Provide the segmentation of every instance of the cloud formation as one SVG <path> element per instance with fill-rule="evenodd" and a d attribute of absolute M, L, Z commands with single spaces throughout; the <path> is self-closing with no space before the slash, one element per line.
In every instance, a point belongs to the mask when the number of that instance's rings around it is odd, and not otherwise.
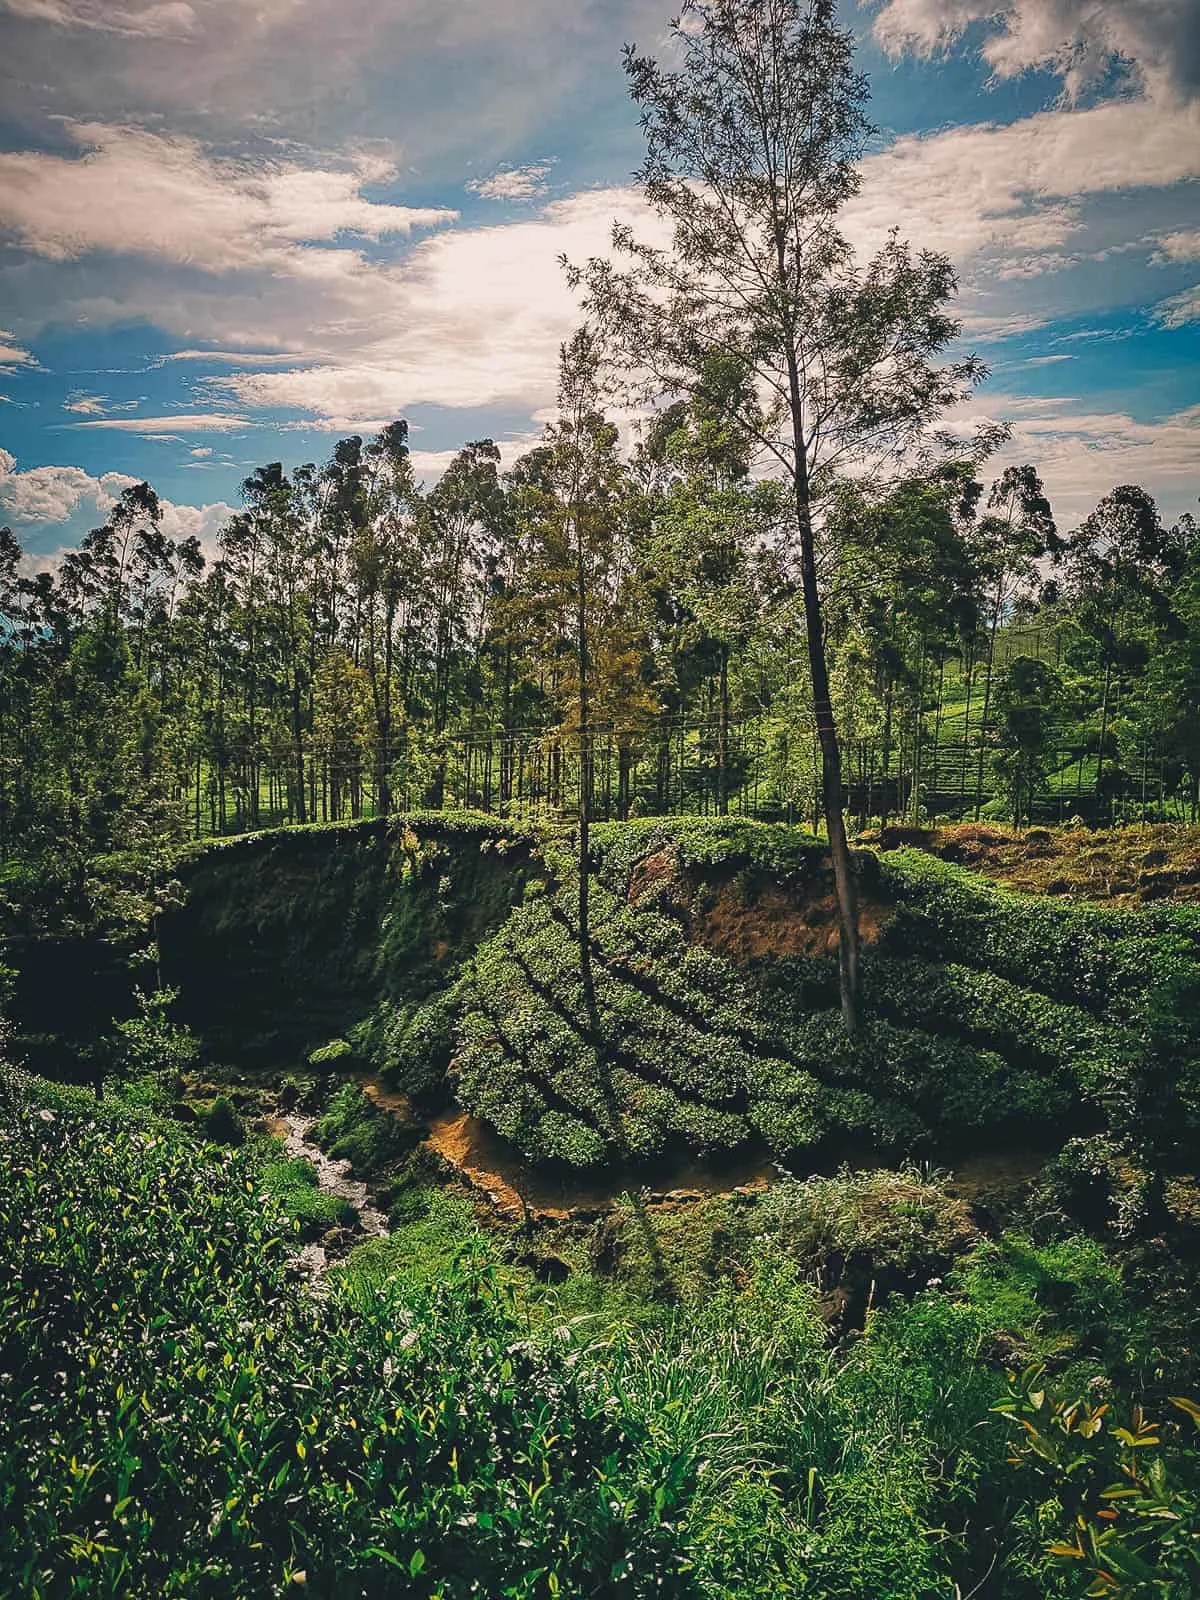
<path fill-rule="evenodd" d="M 68 131 L 83 153 L 74 157 L 37 152 L 0 152 L 0 223 L 26 250 L 52 261 L 65 261 L 95 252 L 149 258 L 208 271 L 312 269 L 313 259 L 298 247 L 330 242 L 345 234 L 373 240 L 452 222 L 458 214 L 446 209 L 412 208 L 369 201 L 360 193 L 365 184 L 395 178 L 395 168 L 374 158 L 358 157 L 344 170 L 307 169 L 290 162 L 251 163 L 214 157 L 191 139 L 129 127 L 74 123 Z"/>
<path fill-rule="evenodd" d="M 112 472 L 95 477 L 75 466 L 42 466 L 20 471 L 12 453 L 0 447 L 0 519 L 10 521 L 36 546 L 42 529 L 82 522 L 76 532 L 84 532 L 88 521 L 105 518 L 123 490 L 140 480 L 127 474 Z M 197 536 L 209 560 L 215 555 L 219 532 L 233 514 L 233 508 L 223 501 L 197 506 L 160 498 L 163 532 L 173 540 Z M 52 565 L 61 548 L 50 552 L 31 553 L 33 566 Z"/>
<path fill-rule="evenodd" d="M 0 512 L 18 524 L 49 524 L 65 522 L 80 508 L 90 509 L 103 516 L 116 501 L 122 489 L 138 480 L 123 474 L 110 472 L 97 479 L 76 466 L 45 466 L 19 471 L 12 453 L 0 448 Z"/>
<path fill-rule="evenodd" d="M 9 373 L 20 367 L 36 365 L 34 358 L 30 352 L 18 344 L 12 334 L 0 328 L 0 374 Z"/>
<path fill-rule="evenodd" d="M 553 166 L 550 161 L 518 167 L 504 167 L 485 179 L 472 180 L 465 185 L 469 191 L 478 194 L 481 198 L 508 201 L 533 198 L 546 193 L 548 189 L 547 178 Z"/>
<path fill-rule="evenodd" d="M 1088 411 L 1086 402 L 1070 396 L 1033 397 L 987 391 L 975 397 L 959 415 L 971 423 L 984 418 L 1008 423 L 1012 431 L 1010 441 L 988 465 L 988 474 L 997 477 L 1007 464 L 1036 463 L 1060 523 L 1065 529 L 1079 523 L 1115 485 L 1142 483 L 1156 495 L 1169 518 L 1190 507 L 1195 511 L 1198 486 L 1196 465 L 1200 457 L 1200 406 L 1189 407 L 1151 422 L 1139 422 L 1123 411 Z"/>
<path fill-rule="evenodd" d="M 1062 78 L 1067 97 L 1076 101 L 1083 91 L 1107 76 L 1115 58 L 1125 62 L 1151 95 L 1175 94 L 1191 97 L 1200 92 L 1200 13 L 1193 0 L 886 0 L 874 23 L 875 38 L 895 56 L 909 50 L 928 55 L 951 48 L 973 23 L 986 25 L 982 53 L 999 79 L 1015 77 L 1033 69 L 1048 69 Z"/>
<path fill-rule="evenodd" d="M 188 433 L 243 433 L 256 424 L 244 416 L 221 413 L 185 413 L 150 418 L 132 417 L 106 417 L 68 425 L 75 429 L 112 429 L 152 437 L 173 436 Z"/>

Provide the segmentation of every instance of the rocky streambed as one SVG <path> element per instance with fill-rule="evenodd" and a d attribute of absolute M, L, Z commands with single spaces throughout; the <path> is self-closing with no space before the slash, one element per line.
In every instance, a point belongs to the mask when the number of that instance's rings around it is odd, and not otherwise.
<path fill-rule="evenodd" d="M 288 1157 L 307 1160 L 315 1170 L 318 1189 L 351 1205 L 357 1213 L 362 1234 L 368 1238 L 384 1237 L 389 1231 L 387 1217 L 371 1203 L 367 1185 L 353 1179 L 350 1162 L 330 1157 L 310 1137 L 318 1118 L 293 1112 L 281 1114 L 269 1120 L 268 1130 L 283 1141 Z M 313 1277 L 321 1276 L 329 1264 L 325 1244 L 319 1240 L 303 1245 L 296 1258 L 298 1267 Z"/>

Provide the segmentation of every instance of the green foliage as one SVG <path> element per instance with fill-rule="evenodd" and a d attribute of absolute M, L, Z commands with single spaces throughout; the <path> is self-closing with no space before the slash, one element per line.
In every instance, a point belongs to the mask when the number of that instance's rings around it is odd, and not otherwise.
<path fill-rule="evenodd" d="M 243 1120 L 227 1097 L 218 1096 L 202 1115 L 201 1124 L 206 1137 L 215 1143 L 234 1146 L 242 1144 L 246 1137 L 246 1128 Z"/>
<path fill-rule="evenodd" d="M 1200 1587 L 1200 1452 L 1195 1445 L 1195 1431 L 1200 1425 L 1200 1406 L 1186 1397 L 1174 1397 L 1153 1421 L 1139 1405 L 1132 1408 L 1125 1423 L 1100 1384 L 1083 1394 L 1051 1388 L 1044 1368 L 1034 1367 L 1010 1378 L 1008 1397 L 995 1408 L 1011 1422 L 1013 1462 L 1031 1478 L 1042 1501 L 1042 1519 L 1050 1534 L 1047 1551 L 1057 1562 L 1084 1575 L 1087 1595 L 1122 1600 L 1190 1600 Z"/>
<path fill-rule="evenodd" d="M 89 1595 L 124 1599 L 277 1594 L 299 1583 L 318 1596 L 355 1592 L 453 1597 L 504 1592 L 529 1599 L 592 1590 L 632 1596 L 697 1592 L 680 1567 L 675 1519 L 693 1471 L 669 1486 L 653 1480 L 640 1456 L 643 1425 L 613 1409 L 610 1389 L 578 1378 L 560 1353 L 525 1342 L 485 1277 L 471 1275 L 424 1294 L 387 1281 L 360 1298 L 335 1290 L 323 1305 L 290 1284 L 283 1222 L 244 1155 L 207 1155 L 174 1137 L 58 1112 L 15 1145 L 7 1134 L 8 1181 L 0 1194 L 0 1364 L 7 1394 L 0 1421 L 0 1588 L 34 1597 Z"/>
<path fill-rule="evenodd" d="M 722 821 L 683 826 L 659 823 L 596 829 L 591 918 L 595 1015 L 589 1012 L 575 954 L 575 898 L 568 862 L 547 849 L 551 891 L 519 907 L 479 949 L 436 1019 L 447 1032 L 456 1011 L 457 1043 L 440 1031 L 438 1065 L 453 1057 L 458 1098 L 533 1159 L 589 1168 L 609 1159 L 642 1163 L 676 1149 L 718 1153 L 760 1137 L 783 1161 L 820 1144 L 858 1138 L 888 1152 L 935 1151 L 968 1132 L 981 1140 L 1003 1125 L 1033 1129 L 1070 1116 L 1086 1101 L 1104 1109 L 1120 1138 L 1145 1137 L 1159 1150 L 1193 1124 L 1198 1110 L 1191 996 L 1200 979 L 1195 919 L 1086 909 L 1013 896 L 912 851 L 886 855 L 871 890 L 891 904 L 878 942 L 865 961 L 865 1019 L 852 1040 L 841 1025 L 830 963 L 814 957 L 782 956 L 740 966 L 697 939 L 697 910 L 744 891 L 738 912 L 753 922 L 759 886 L 789 885 L 801 920 L 823 862 L 796 831 Z"/>
<path fill-rule="evenodd" d="M 402 1218 L 397 1218 L 390 1236 L 358 1246 L 340 1272 L 354 1296 L 372 1295 L 398 1280 L 407 1285 L 429 1290 L 453 1279 L 460 1263 L 496 1268 L 497 1254 L 487 1235 L 479 1227 L 471 1203 L 464 1197 L 439 1188 L 416 1189 L 406 1197 Z"/>
<path fill-rule="evenodd" d="M 334 1065 L 353 1056 L 353 1047 L 346 1039 L 336 1038 L 311 1051 L 308 1057 L 308 1065 L 315 1067 L 325 1067 Z"/>
<path fill-rule="evenodd" d="M 316 1170 L 311 1162 L 302 1157 L 272 1160 L 261 1168 L 260 1179 L 262 1190 L 273 1199 L 284 1213 L 298 1225 L 302 1236 L 307 1239 L 316 1237 L 333 1227 L 355 1227 L 358 1219 L 356 1209 L 350 1202 L 319 1190 Z"/>
<path fill-rule="evenodd" d="M 195 1067 L 199 1056 L 199 1043 L 189 1030 L 171 1021 L 168 1015 L 179 999 L 179 991 L 159 989 L 151 992 L 139 991 L 136 997 L 137 1011 L 133 1017 L 114 1023 L 116 1037 L 112 1052 L 113 1069 L 128 1077 L 162 1076 L 177 1077 Z"/>
<path fill-rule="evenodd" d="M 1152 1350 L 1152 1321 L 1136 1305 L 1119 1266 L 1095 1240 L 1076 1235 L 1041 1245 L 1013 1233 L 985 1243 L 955 1271 L 954 1281 L 978 1311 L 988 1330 L 1010 1348 L 1010 1359 L 1054 1361 L 1062 1366 L 1079 1361 L 1094 1375 L 1102 1368 L 1115 1372 L 1145 1360 Z"/>
<path fill-rule="evenodd" d="M 836 1596 L 840 1600 L 924 1600 L 979 1588 L 1001 1600 L 1047 1600 L 1111 1571 L 1131 1596 L 1184 1600 L 1195 1580 L 1197 1461 L 1186 1430 L 1112 1429 L 1099 1387 L 1084 1405 L 1059 1409 L 1041 1380 L 1005 1390 L 987 1357 L 1001 1334 L 1086 1359 L 1097 1360 L 1096 1330 L 1127 1319 L 1119 1275 L 1089 1241 L 974 1250 L 953 1273 L 955 1293 L 913 1292 L 972 1244 L 961 1206 L 913 1170 L 786 1182 L 769 1194 L 651 1218 L 672 1268 L 690 1259 L 694 1293 L 654 1319 L 614 1320 L 603 1302 L 565 1322 L 550 1289 L 536 1292 L 478 1230 L 466 1200 L 431 1192 L 392 1238 L 361 1247 L 315 1299 L 295 1281 L 286 1259 L 308 1226 L 287 1218 L 312 1169 L 193 1143 L 184 1131 L 75 1092 L 25 1084 L 23 1117 L 3 1129 L 10 1182 L 0 1192 L 0 1503 L 0 1589 L 37 1597 L 266 1597 L 299 1586 L 316 1595 L 513 1596 L 526 1600 L 573 1594 L 739 1600 Z M 838 1265 L 878 1279 L 859 1338 L 832 1344 L 809 1273 Z M 998 1407 L 1019 1424 L 1015 1442 L 988 1414 Z M 632 1210 L 620 1223 L 627 1243 L 642 1231 Z"/>
<path fill-rule="evenodd" d="M 257 1060 L 277 1066 L 342 1039 L 373 1067 L 385 1069 L 394 1057 L 397 1022 L 450 985 L 457 964 L 522 896 L 533 865 L 529 835 L 484 816 L 417 815 L 383 821 L 279 830 L 197 848 L 180 869 L 185 891 L 183 904 L 163 919 L 160 936 L 164 967 L 183 988 L 189 1017 L 223 1060 Z"/>
<path fill-rule="evenodd" d="M 349 1161 L 356 1177 L 366 1180 L 378 1176 L 410 1151 L 418 1136 L 417 1130 L 403 1127 L 396 1118 L 378 1109 L 356 1084 L 345 1084 L 336 1093 L 314 1128 L 317 1143 L 336 1159 Z"/>

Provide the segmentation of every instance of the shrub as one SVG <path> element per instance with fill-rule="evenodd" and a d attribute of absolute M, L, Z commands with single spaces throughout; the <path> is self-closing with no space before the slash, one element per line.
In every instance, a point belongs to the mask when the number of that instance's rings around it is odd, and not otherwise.
<path fill-rule="evenodd" d="M 262 1169 L 260 1179 L 263 1191 L 274 1199 L 285 1214 L 298 1225 L 303 1239 L 313 1239 L 333 1227 L 354 1228 L 358 1222 L 357 1210 L 349 1201 L 320 1190 L 316 1170 L 312 1163 L 301 1156 L 269 1162 Z"/>
<path fill-rule="evenodd" d="M 401 1124 L 397 1118 L 378 1109 L 356 1084 L 344 1084 L 337 1092 L 314 1128 L 315 1140 L 335 1159 L 349 1161 L 356 1178 L 367 1179 L 377 1177 L 392 1164 L 402 1159 L 419 1139 L 421 1130 Z"/>
<path fill-rule="evenodd" d="M 218 1096 L 203 1114 L 201 1124 L 206 1137 L 215 1143 L 236 1146 L 242 1144 L 246 1137 L 246 1129 L 242 1118 L 225 1096 Z"/>

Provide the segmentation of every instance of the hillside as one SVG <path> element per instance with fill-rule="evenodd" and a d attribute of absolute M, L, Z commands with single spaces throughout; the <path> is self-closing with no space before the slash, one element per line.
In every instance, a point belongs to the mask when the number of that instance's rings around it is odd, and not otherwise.
<path fill-rule="evenodd" d="M 573 863 L 564 838 L 511 832 L 492 820 L 411 818 L 393 824 L 280 832 L 204 849 L 182 868 L 183 905 L 160 926 L 163 979 L 181 988 L 180 1015 L 200 1034 L 210 1063 L 298 1071 L 308 1063 L 341 1073 L 370 1073 L 426 1116 L 454 1102 L 489 1125 L 528 1162 L 566 1169 L 629 1168 L 758 1150 L 792 1165 L 856 1153 L 941 1155 L 1052 1139 L 1061 1126 L 1123 1133 L 1133 1112 L 1115 1088 L 1135 1071 L 1146 1081 L 1194 1053 L 1200 973 L 1200 911 L 1168 905 L 1137 911 L 1015 894 L 912 848 L 858 853 L 865 939 L 867 1015 L 859 1038 L 848 1042 L 837 1019 L 830 870 L 821 845 L 800 830 L 731 820 L 613 824 L 595 829 L 592 931 L 596 1010 L 589 1016 L 579 980 Z M 1179 1084 L 1180 1104 L 1192 1107 L 1192 1089 Z"/>
<path fill-rule="evenodd" d="M 1137 907 L 1018 892 L 931 853 L 972 847 L 998 879 L 1021 870 L 1016 842 L 996 834 L 889 837 L 856 853 L 866 953 L 866 1019 L 851 1043 L 838 1016 L 829 857 L 804 830 L 730 818 L 598 825 L 591 860 L 594 1009 L 579 983 L 575 862 L 567 831 L 514 829 L 487 817 L 417 814 L 392 821 L 282 830 L 187 849 L 173 864 L 154 956 L 163 991 L 129 1007 L 148 967 L 117 945 L 76 940 L 76 958 L 121 1020 L 89 1053 L 107 1074 L 103 1099 L 0 1068 L 0 1139 L 11 1180 L 0 1201 L 2 1583 L 30 1597 L 402 1596 L 558 1595 L 927 1600 L 973 1590 L 994 1600 L 1078 1597 L 1120 1561 L 1169 1575 L 1169 1600 L 1186 1600 L 1195 1574 L 1190 1395 L 1200 1392 L 1194 1322 L 1200 1195 L 1192 1157 L 1200 1113 L 1200 909 L 1168 901 Z M 1103 1495 L 1121 1473 L 1134 1498 L 1112 1526 Z M 1069 835 L 1049 847 L 1079 860 Z"/>

